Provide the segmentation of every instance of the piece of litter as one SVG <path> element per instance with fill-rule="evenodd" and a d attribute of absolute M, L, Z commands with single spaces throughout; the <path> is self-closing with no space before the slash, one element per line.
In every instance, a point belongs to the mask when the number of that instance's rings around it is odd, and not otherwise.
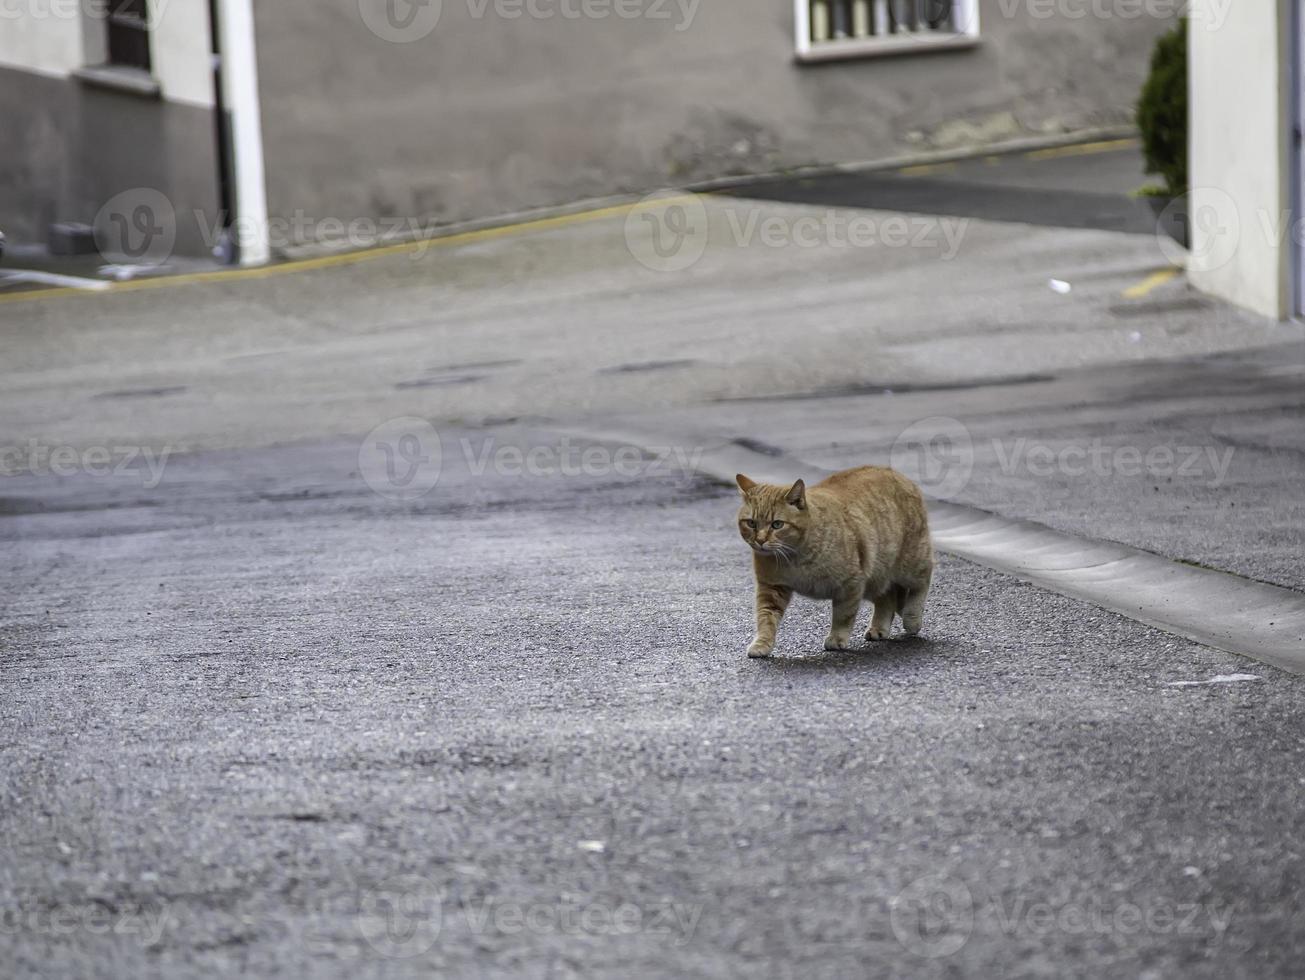
<path fill-rule="evenodd" d="M 600 840 L 583 840 L 578 842 L 577 846 L 582 850 L 593 853 L 604 853 L 606 846 L 605 842 Z"/>
<path fill-rule="evenodd" d="M 100 275 L 107 276 L 119 281 L 129 281 L 140 276 L 158 272 L 164 267 L 158 266 L 137 265 L 129 264 L 106 264 L 99 268 Z"/>
<path fill-rule="evenodd" d="M 1245 681 L 1258 681 L 1263 679 L 1257 675 L 1237 673 L 1225 675 L 1217 675 L 1207 680 L 1191 680 L 1167 682 L 1165 686 L 1186 687 L 1240 682 Z"/>
<path fill-rule="evenodd" d="M 1141 341 L 1142 337 L 1141 333 L 1138 331 L 1132 331 L 1128 336 L 1128 340 L 1132 343 L 1137 343 Z"/>
<path fill-rule="evenodd" d="M 1183 876 L 1192 877 L 1199 877 L 1202 872 L 1198 867 L 1192 866 L 1187 866 L 1183 868 Z"/>
<path fill-rule="evenodd" d="M 1069 282 L 1062 280 L 1053 278 L 1048 281 L 1049 287 L 1055 292 L 1059 294 L 1068 294 L 1073 289 Z"/>

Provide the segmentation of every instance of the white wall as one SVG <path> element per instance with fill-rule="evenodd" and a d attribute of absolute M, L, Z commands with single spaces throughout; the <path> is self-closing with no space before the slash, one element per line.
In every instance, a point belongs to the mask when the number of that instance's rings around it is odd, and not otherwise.
<path fill-rule="evenodd" d="M 22 4 L 7 3 L 0 0 L 0 65 L 56 76 L 64 76 L 83 64 L 82 31 L 80 6 L 77 0 L 46 0 Z"/>
<path fill-rule="evenodd" d="M 0 0 L 0 65 L 64 78 L 77 69 L 103 61 L 105 26 L 100 17 L 88 11 L 97 11 L 101 6 L 81 0 Z M 165 100 L 206 107 L 213 105 L 213 88 L 209 54 L 211 49 L 207 0 L 151 0 L 151 52 L 154 76 L 158 79 Z"/>
<path fill-rule="evenodd" d="M 153 0 L 151 50 L 154 74 L 160 83 L 164 98 L 177 102 L 206 107 L 213 105 L 213 83 L 210 59 L 211 43 L 207 0 Z"/>
<path fill-rule="evenodd" d="M 1191 220 L 1192 244 L 1188 275 L 1194 286 L 1269 317 L 1284 318 L 1291 313 L 1290 267 L 1291 261 L 1288 118 L 1290 110 L 1289 0 L 1257 0 L 1229 3 L 1225 0 L 1197 0 L 1189 26 L 1189 76 Z"/>

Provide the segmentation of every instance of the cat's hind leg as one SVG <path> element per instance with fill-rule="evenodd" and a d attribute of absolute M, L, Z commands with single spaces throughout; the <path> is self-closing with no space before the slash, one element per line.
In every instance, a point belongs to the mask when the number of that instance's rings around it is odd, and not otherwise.
<path fill-rule="evenodd" d="M 860 588 L 834 596 L 831 630 L 824 643 L 824 650 L 829 651 L 850 649 L 852 632 L 854 628 L 857 615 L 864 597 Z"/>
<path fill-rule="evenodd" d="M 921 580 L 904 587 L 905 594 L 900 613 L 905 634 L 913 636 L 921 631 L 925 603 L 931 584 L 932 569 L 928 569 Z"/>
<path fill-rule="evenodd" d="M 888 639 L 891 635 L 893 618 L 898 608 L 898 590 L 894 587 L 890 586 L 885 593 L 872 599 L 874 609 L 871 624 L 865 636 L 867 641 L 876 641 Z"/>

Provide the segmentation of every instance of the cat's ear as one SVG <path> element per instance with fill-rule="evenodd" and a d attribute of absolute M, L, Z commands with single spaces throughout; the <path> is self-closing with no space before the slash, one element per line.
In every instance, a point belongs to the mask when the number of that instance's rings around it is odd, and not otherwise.
<path fill-rule="evenodd" d="M 758 484 L 747 476 L 740 473 L 736 475 L 736 481 L 741 492 L 745 494 L 755 488 Z"/>
<path fill-rule="evenodd" d="M 785 498 L 787 503 L 799 509 L 804 509 L 806 505 L 805 490 L 805 484 L 802 479 L 798 479 L 788 491 Z"/>

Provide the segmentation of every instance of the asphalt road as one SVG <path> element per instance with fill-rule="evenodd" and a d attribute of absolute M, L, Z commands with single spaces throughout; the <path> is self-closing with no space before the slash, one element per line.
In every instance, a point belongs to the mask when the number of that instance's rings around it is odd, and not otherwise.
<path fill-rule="evenodd" d="M 922 638 L 834 656 L 821 652 L 826 610 L 799 603 L 781 630 L 780 658 L 762 663 L 743 656 L 750 630 L 749 561 L 733 530 L 734 493 L 615 447 L 582 447 L 548 430 L 443 430 L 438 483 L 418 500 L 393 501 L 396 485 L 348 440 L 173 457 L 155 488 L 148 474 L 10 477 L 0 529 L 8 559 L 0 765 L 0 960 L 13 976 L 621 976 L 1292 975 L 1301 957 L 1303 709 L 1298 680 L 947 558 L 942 561 Z M 1260 678 L 1230 684 L 1171 686 L 1237 672 Z M 511 447 L 543 450 L 521 476 Z"/>
<path fill-rule="evenodd" d="M 891 461 L 893 445 L 916 424 L 945 416 L 964 428 L 969 450 L 957 500 L 1300 588 L 1302 335 L 1189 292 L 1162 241 L 1133 233 L 796 203 L 713 197 L 681 202 L 686 220 L 605 214 L 321 268 L 58 297 L 0 295 L 0 976 L 254 976 L 399 977 L 1294 976 L 1303 950 L 1301 680 L 944 556 L 920 640 L 824 654 L 825 608 L 796 604 L 772 662 L 747 661 L 751 608 L 748 556 L 733 531 L 734 493 L 691 475 L 698 445 L 741 435 L 826 465 Z M 1111 195 L 1132 164 L 1008 162 L 964 181 Z M 562 430 L 621 424 L 696 434 L 657 463 L 631 447 L 581 443 Z M 1125 454 L 1190 445 L 1216 452 L 1195 478 L 1124 470 Z M 1059 454 L 1101 443 L 1107 471 L 1070 472 Z M 1010 460 L 1018 439 L 1063 461 L 1050 469 Z"/>

